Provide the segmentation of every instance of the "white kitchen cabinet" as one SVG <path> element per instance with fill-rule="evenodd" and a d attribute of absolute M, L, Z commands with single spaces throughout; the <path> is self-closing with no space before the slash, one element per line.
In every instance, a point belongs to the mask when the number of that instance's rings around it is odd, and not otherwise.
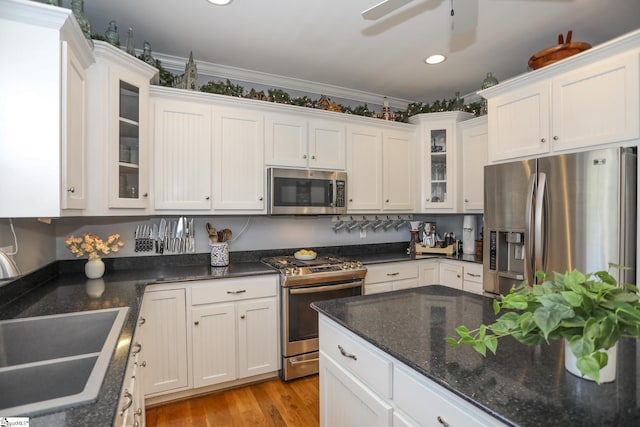
<path fill-rule="evenodd" d="M 397 427 L 416 426 L 469 426 L 474 427 L 505 426 L 500 421 L 445 389 L 341 326 L 321 314 L 319 320 L 320 362 L 320 416 L 321 426 L 392 426 Z"/>
<path fill-rule="evenodd" d="M 214 107 L 213 132 L 213 205 L 214 211 L 227 214 L 238 213 L 266 213 L 265 187 L 264 148 L 264 119 L 261 113 L 249 110 L 225 107 Z"/>
<path fill-rule="evenodd" d="M 367 274 L 365 279 L 364 294 L 371 294 L 385 292 L 402 289 L 412 288 L 418 286 L 418 262 L 407 261 L 405 262 L 397 262 L 369 265 L 367 267 Z"/>
<path fill-rule="evenodd" d="M 211 210 L 212 180 L 211 164 L 212 138 L 212 119 L 213 115 L 211 106 L 203 103 L 173 99 L 166 95 L 156 95 L 152 94 L 152 102 L 154 110 L 154 206 L 156 210 Z"/>
<path fill-rule="evenodd" d="M 439 284 L 439 269 L 440 271 L 439 262 L 437 259 L 430 259 L 428 260 L 423 260 L 417 261 L 418 265 L 419 272 L 418 279 L 418 286 L 423 286 Z"/>
<path fill-rule="evenodd" d="M 313 168 L 335 170 L 345 170 L 346 143 L 345 134 L 345 125 L 340 121 L 324 120 L 315 118 L 309 120 L 309 132 L 308 167 Z"/>
<path fill-rule="evenodd" d="M 451 287 L 457 289 L 463 289 L 463 266 L 458 263 L 441 262 L 439 266 L 439 278 L 440 284 L 446 286 Z"/>
<path fill-rule="evenodd" d="M 483 264 L 465 263 L 463 267 L 463 290 L 481 295 L 483 294 Z"/>
<path fill-rule="evenodd" d="M 151 207 L 150 196 L 151 158 L 149 89 L 151 82 L 157 79 L 158 70 L 106 42 L 95 41 L 94 51 L 97 61 L 87 70 L 88 82 L 88 101 L 89 168 L 93 171 L 89 183 L 89 207 L 87 211 L 88 215 L 143 215 L 148 213 Z"/>
<path fill-rule="evenodd" d="M 613 143 L 622 143 L 640 138 L 640 74 L 638 49 L 606 56 L 603 51 L 615 49 L 610 45 L 602 49 L 595 49 L 575 59 L 569 58 L 556 66 L 535 71 L 525 78 L 517 78 L 489 89 L 482 94 L 488 99 L 489 111 L 489 160 L 493 162 L 524 157 L 579 150 L 588 147 Z"/>
<path fill-rule="evenodd" d="M 142 325 L 143 358 L 145 363 L 144 384 L 144 391 L 146 396 L 184 389 L 189 386 L 188 371 L 188 345 L 186 323 L 186 308 L 185 289 L 170 289 L 154 290 L 148 288 L 144 295 L 142 304 L 140 321 Z"/>
<path fill-rule="evenodd" d="M 145 408 L 145 402 L 143 386 L 144 373 L 145 367 L 141 356 L 142 346 L 141 329 L 144 325 L 139 325 L 132 340 L 131 350 L 128 358 L 122 387 L 114 421 L 114 427 L 133 427 L 144 426 L 146 421 Z"/>
<path fill-rule="evenodd" d="M 284 167 L 298 167 L 303 168 L 308 166 L 308 121 L 306 118 L 293 115 L 277 114 L 267 114 L 265 118 L 265 163 L 267 166 Z"/>
<path fill-rule="evenodd" d="M 194 387 L 203 387 L 277 371 L 278 367 L 278 345 L 277 276 L 263 276 L 265 277 L 221 279 L 199 283 L 191 287 L 192 303 L 193 370 Z"/>
<path fill-rule="evenodd" d="M 420 147 L 419 166 L 421 173 L 421 210 L 428 212 L 457 212 L 459 209 L 457 201 L 461 190 L 461 167 L 459 166 L 460 144 L 457 127 L 458 122 L 472 118 L 472 114 L 460 112 L 447 112 L 443 113 L 436 113 L 420 114 L 410 118 L 410 122 L 417 125 L 418 138 Z"/>
<path fill-rule="evenodd" d="M 387 211 L 392 212 L 405 212 L 413 210 L 414 179 L 413 156 L 415 152 L 413 134 L 404 131 L 372 127 L 349 126 L 347 132 L 348 213 L 357 213 Z"/>
<path fill-rule="evenodd" d="M 482 213 L 484 206 L 484 168 L 488 163 L 488 134 L 487 115 L 462 122 L 458 125 L 461 131 L 462 182 L 461 201 L 462 210 L 466 213 Z"/>
<path fill-rule="evenodd" d="M 33 2 L 16 2 L 7 0 L 0 11 L 0 27 L 3 35 L 0 39 L 0 47 L 5 65 L 0 71 L 0 183 L 1 194 L 0 217 L 55 217 L 68 214 L 79 215 L 87 203 L 86 194 L 87 167 L 86 160 L 86 70 L 94 60 L 91 50 L 69 9 L 54 8 Z"/>

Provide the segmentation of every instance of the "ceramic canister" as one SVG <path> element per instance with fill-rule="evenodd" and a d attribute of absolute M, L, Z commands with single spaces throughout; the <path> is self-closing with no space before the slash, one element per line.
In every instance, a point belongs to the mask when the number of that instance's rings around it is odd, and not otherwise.
<path fill-rule="evenodd" d="M 224 267 L 229 265 L 229 250 L 227 242 L 219 242 L 217 243 L 210 243 L 211 255 L 211 266 L 216 267 Z"/>

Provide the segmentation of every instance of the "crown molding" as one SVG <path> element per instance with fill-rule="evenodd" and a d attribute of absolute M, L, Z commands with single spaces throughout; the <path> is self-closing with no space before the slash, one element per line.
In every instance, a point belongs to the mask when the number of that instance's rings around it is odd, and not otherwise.
<path fill-rule="evenodd" d="M 333 85 L 278 75 L 202 61 L 196 61 L 199 74 L 210 77 L 227 78 L 231 80 L 257 84 L 269 87 L 295 90 L 311 94 L 326 95 L 330 97 L 334 97 L 376 105 L 382 105 L 385 95 L 356 90 Z M 188 58 L 162 54 L 153 52 L 154 57 L 160 60 L 164 68 L 182 73 Z M 406 109 L 408 104 L 416 101 L 397 98 L 387 97 L 391 107 L 397 109 Z"/>

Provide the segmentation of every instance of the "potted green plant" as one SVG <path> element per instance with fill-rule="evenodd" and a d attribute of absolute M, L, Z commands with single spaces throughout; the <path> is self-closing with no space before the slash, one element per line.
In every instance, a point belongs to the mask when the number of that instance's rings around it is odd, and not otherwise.
<path fill-rule="evenodd" d="M 543 272 L 536 273 L 538 284 L 530 286 L 524 282 L 493 303 L 495 315 L 506 309 L 491 325 L 482 325 L 472 330 L 463 325 L 455 328 L 459 338 L 446 337 L 446 341 L 457 348 L 461 344 L 469 345 L 485 357 L 488 350 L 495 354 L 498 346 L 498 339 L 509 335 L 521 343 L 530 346 L 535 346 L 552 340 L 563 339 L 577 361 L 577 367 L 582 376 L 601 382 L 600 372 L 609 362 L 606 350 L 612 348 L 620 338 L 640 338 L 640 302 L 636 286 L 628 284 L 618 286 L 616 279 L 605 270 L 586 275 L 575 270 L 564 274 L 555 273 L 553 281 Z M 624 267 L 610 263 L 609 267 L 624 269 Z"/>

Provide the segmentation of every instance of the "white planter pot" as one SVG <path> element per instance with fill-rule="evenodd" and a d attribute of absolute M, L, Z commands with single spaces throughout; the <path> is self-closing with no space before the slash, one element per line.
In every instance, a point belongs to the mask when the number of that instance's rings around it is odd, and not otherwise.
<path fill-rule="evenodd" d="M 105 265 L 103 261 L 99 258 L 94 260 L 89 260 L 85 265 L 85 273 L 88 279 L 96 279 L 102 277 L 105 271 Z"/>
<path fill-rule="evenodd" d="M 617 352 L 617 344 L 606 351 L 608 358 L 608 363 L 600 372 L 600 383 L 611 382 L 615 380 L 616 376 Z M 568 341 L 564 340 L 565 352 L 565 369 L 574 375 L 587 380 L 594 381 L 590 378 L 583 376 L 577 366 L 577 360 L 572 352 Z"/>

